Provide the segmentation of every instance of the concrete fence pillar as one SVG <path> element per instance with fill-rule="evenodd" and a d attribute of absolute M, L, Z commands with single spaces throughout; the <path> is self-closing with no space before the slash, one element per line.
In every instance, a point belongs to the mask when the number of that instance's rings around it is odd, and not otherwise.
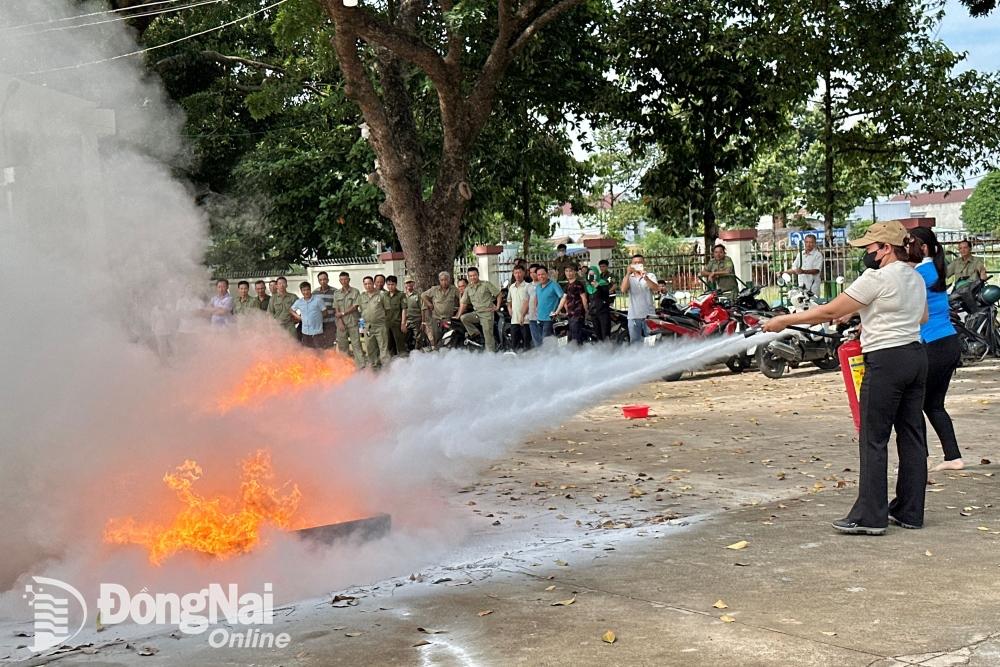
<path fill-rule="evenodd" d="M 590 257 L 589 265 L 596 265 L 602 260 L 606 260 L 611 263 L 613 251 L 617 244 L 614 239 L 606 238 L 597 238 L 595 239 L 585 239 L 583 242 L 584 247 L 589 251 Z"/>
<path fill-rule="evenodd" d="M 739 229 L 719 232 L 719 240 L 726 248 L 727 255 L 732 259 L 737 277 L 746 282 L 750 282 L 753 276 L 752 267 L 752 257 L 753 243 L 757 237 L 757 231 L 753 229 Z"/>
<path fill-rule="evenodd" d="M 405 278 L 405 256 L 403 252 L 384 252 L 379 255 L 379 260 L 382 264 L 382 268 L 380 272 L 387 276 L 391 275 L 395 275 L 398 280 L 399 288 L 402 289 Z"/>
<path fill-rule="evenodd" d="M 500 285 L 500 274 L 499 259 L 500 255 L 503 251 L 503 247 L 496 245 L 479 245 L 474 247 L 473 252 L 476 256 L 478 260 L 478 267 L 481 280 L 487 280 L 498 286 Z"/>

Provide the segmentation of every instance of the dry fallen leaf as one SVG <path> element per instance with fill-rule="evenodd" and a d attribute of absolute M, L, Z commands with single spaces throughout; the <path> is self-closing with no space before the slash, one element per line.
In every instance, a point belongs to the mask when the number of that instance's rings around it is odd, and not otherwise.
<path fill-rule="evenodd" d="M 362 635 L 362 633 L 360 632 L 347 632 L 349 633 L 345 633 L 345 637 L 357 637 Z"/>
<path fill-rule="evenodd" d="M 979 526 L 978 525 L 977 530 L 982 531 L 987 531 L 991 530 L 987 527 L 983 526 Z"/>
<path fill-rule="evenodd" d="M 607 630 L 602 636 L 602 641 L 607 642 L 605 643 L 611 644 L 615 643 L 617 639 L 616 634 L 611 630 Z"/>
<path fill-rule="evenodd" d="M 736 619 L 732 616 L 726 614 L 726 615 L 721 615 L 720 620 L 725 623 L 731 623 L 735 622 Z"/>
<path fill-rule="evenodd" d="M 550 606 L 567 606 L 571 605 L 575 603 L 576 599 L 575 597 L 566 600 L 558 601 L 550 604 Z"/>
<path fill-rule="evenodd" d="M 433 643 L 427 640 L 423 640 L 411 646 L 415 647 L 419 647 L 429 645 Z"/>
<path fill-rule="evenodd" d="M 556 560 L 555 563 L 556 565 L 565 567 L 569 565 L 569 563 L 561 560 Z"/>
<path fill-rule="evenodd" d="M 930 550 L 926 550 L 924 555 L 929 557 L 933 555 L 931 551 Z"/>
<path fill-rule="evenodd" d="M 642 497 L 646 493 L 637 487 L 631 486 L 628 494 L 632 497 Z"/>
<path fill-rule="evenodd" d="M 543 590 L 547 591 L 551 591 L 555 589 L 557 587 L 554 585 L 550 585 Z"/>
<path fill-rule="evenodd" d="M 478 617 L 483 617 L 494 613 L 494 610 L 490 609 L 486 610 L 485 610 L 478 612 Z"/>
<path fill-rule="evenodd" d="M 419 627 L 418 626 L 417 631 L 426 634 L 442 634 L 448 632 L 444 630 L 430 629 Z"/>
<path fill-rule="evenodd" d="M 729 608 L 728 606 L 723 600 L 719 599 L 718 601 L 713 604 L 713 607 L 717 609 L 725 609 Z"/>
<path fill-rule="evenodd" d="M 748 546 L 748 542 L 745 540 L 741 540 L 741 541 L 731 544 L 726 547 L 727 549 L 736 550 L 740 550 L 745 548 Z"/>
<path fill-rule="evenodd" d="M 832 631 L 822 631 L 822 635 L 823 634 L 830 637 L 837 636 L 837 633 Z"/>

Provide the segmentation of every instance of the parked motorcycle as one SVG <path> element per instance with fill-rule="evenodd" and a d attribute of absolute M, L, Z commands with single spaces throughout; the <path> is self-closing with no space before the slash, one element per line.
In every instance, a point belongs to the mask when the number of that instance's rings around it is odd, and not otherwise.
<path fill-rule="evenodd" d="M 951 320 L 959 335 L 962 363 L 973 363 L 981 360 L 988 355 L 1000 357 L 1000 328 L 997 321 L 1000 298 L 1000 286 L 991 285 L 978 278 L 955 286 L 949 296 Z"/>
<path fill-rule="evenodd" d="M 745 332 L 749 327 L 743 316 L 772 313 L 770 306 L 759 297 L 761 287 L 746 282 L 733 301 L 722 298 L 717 291 L 710 291 L 691 300 L 687 308 L 681 310 L 677 305 L 677 295 L 662 298 L 656 316 L 647 318 L 646 322 L 651 335 L 670 338 L 685 337 L 709 337 L 719 335 L 729 335 Z M 739 374 L 754 367 L 756 360 L 752 350 L 729 358 L 724 363 L 731 372 Z M 680 372 L 666 377 L 667 382 L 681 378 Z"/>
<path fill-rule="evenodd" d="M 803 363 L 811 363 L 822 370 L 832 370 L 839 367 L 838 349 L 842 341 L 840 333 L 843 329 L 826 324 L 820 324 L 807 327 L 796 327 L 791 335 L 770 342 L 756 348 L 755 358 L 758 367 L 765 376 L 774 379 L 780 379 L 789 367 L 796 368 Z M 792 313 L 801 312 L 820 305 L 819 301 L 810 291 L 796 287 L 789 290 L 788 295 L 789 304 L 788 311 Z M 769 314 L 748 314 L 744 315 L 745 323 L 751 327 L 768 318 Z M 790 283 L 790 276 L 783 273 L 781 285 Z"/>
<path fill-rule="evenodd" d="M 464 325 L 459 318 L 452 318 L 448 321 L 442 321 L 441 325 L 444 331 L 439 344 L 439 348 L 454 349 L 467 349 L 473 351 L 483 351 L 485 347 L 482 337 L 469 335 Z M 496 342 L 498 352 L 503 352 L 511 350 L 511 334 L 509 322 L 504 315 L 503 311 L 497 311 L 494 318 L 494 338 Z"/>

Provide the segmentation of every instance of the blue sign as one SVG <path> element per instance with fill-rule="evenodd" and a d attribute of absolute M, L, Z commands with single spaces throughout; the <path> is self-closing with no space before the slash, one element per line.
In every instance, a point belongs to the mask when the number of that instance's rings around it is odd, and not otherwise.
<path fill-rule="evenodd" d="M 812 235 L 816 237 L 817 244 L 821 246 L 825 244 L 825 230 L 803 230 L 801 231 L 790 231 L 788 234 L 788 242 L 790 246 L 798 247 L 804 243 L 805 236 Z M 842 245 L 846 244 L 847 236 L 845 229 L 838 228 L 833 230 L 833 241 L 834 245 Z"/>

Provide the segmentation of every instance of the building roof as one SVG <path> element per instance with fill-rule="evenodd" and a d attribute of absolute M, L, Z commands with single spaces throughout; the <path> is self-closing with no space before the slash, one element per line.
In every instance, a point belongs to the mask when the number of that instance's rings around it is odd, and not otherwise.
<path fill-rule="evenodd" d="M 974 192 L 975 188 L 967 188 L 948 191 L 932 192 L 903 193 L 893 196 L 890 201 L 896 202 L 901 201 L 910 201 L 912 206 L 920 206 L 950 204 L 960 204 L 967 200 L 970 195 Z"/>

